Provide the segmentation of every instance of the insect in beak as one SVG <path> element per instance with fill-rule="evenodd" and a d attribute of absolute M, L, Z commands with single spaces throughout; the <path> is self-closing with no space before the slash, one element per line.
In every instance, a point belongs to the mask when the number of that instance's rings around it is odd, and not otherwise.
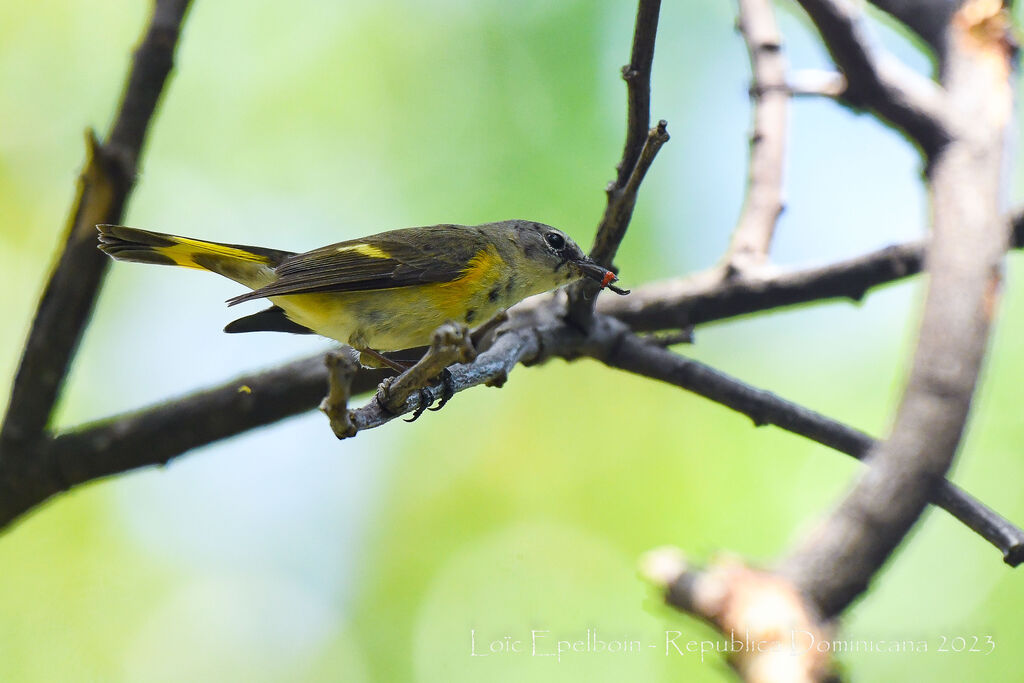
<path fill-rule="evenodd" d="M 624 290 L 612 284 L 618 279 L 613 272 L 603 267 L 589 259 L 573 260 L 573 265 L 582 273 L 584 277 L 591 279 L 600 283 L 602 289 L 607 288 L 619 295 L 625 295 L 629 293 L 629 290 Z"/>

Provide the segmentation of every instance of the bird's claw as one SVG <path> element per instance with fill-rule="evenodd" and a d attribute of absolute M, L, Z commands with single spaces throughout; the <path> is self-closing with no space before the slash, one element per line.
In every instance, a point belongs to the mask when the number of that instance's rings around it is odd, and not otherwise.
<path fill-rule="evenodd" d="M 442 409 L 450 399 L 454 396 L 455 392 L 454 382 L 450 369 L 446 368 L 441 372 L 441 380 L 442 392 L 440 401 L 437 406 L 428 409 L 435 412 Z"/>
<path fill-rule="evenodd" d="M 414 422 L 427 410 L 434 412 L 441 410 L 446 404 L 455 394 L 454 381 L 449 369 L 445 368 L 440 375 L 441 379 L 441 393 L 440 400 L 436 406 L 432 406 L 435 400 L 433 392 L 428 388 L 424 387 L 419 390 L 419 402 L 411 418 L 405 419 L 406 422 Z"/>
<path fill-rule="evenodd" d="M 410 423 L 416 421 L 431 405 L 434 401 L 433 395 L 429 388 L 424 387 L 418 390 L 419 398 L 419 402 L 411 418 L 404 419 L 404 421 Z"/>

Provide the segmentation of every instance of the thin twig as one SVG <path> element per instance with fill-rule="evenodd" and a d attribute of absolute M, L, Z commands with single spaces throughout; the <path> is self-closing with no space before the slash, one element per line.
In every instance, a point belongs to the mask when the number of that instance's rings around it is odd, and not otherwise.
<path fill-rule="evenodd" d="M 617 178 L 615 184 L 618 188 L 625 186 L 645 144 L 650 123 L 650 83 L 661 4 L 660 0 L 639 0 L 632 44 L 630 63 L 623 67 L 621 73 L 627 85 L 627 130 L 621 160 L 617 166 Z"/>
<path fill-rule="evenodd" d="M 777 220 L 783 209 L 783 178 L 789 98 L 786 81 L 787 66 L 771 0 L 739 0 L 738 28 L 748 49 L 752 76 L 751 97 L 753 112 L 753 130 L 750 137 L 747 186 L 744 204 L 723 262 L 725 277 L 743 276 L 766 263 Z"/>
<path fill-rule="evenodd" d="M 9 404 L 0 433 L 0 451 L 4 458 L 16 457 L 12 451 L 41 438 L 90 315 L 110 259 L 96 250 L 95 227 L 96 223 L 119 223 L 135 180 L 138 162 L 145 140 L 145 135 L 173 64 L 173 55 L 189 0 L 157 0 L 144 36 L 138 47 L 112 130 L 106 142 L 100 145 L 91 134 L 87 138 L 87 158 L 79 182 L 79 189 L 66 229 L 63 249 L 42 295 L 12 388 Z"/>
<path fill-rule="evenodd" d="M 623 239 L 634 209 L 639 188 L 662 145 L 669 140 L 666 121 L 662 120 L 649 130 L 642 146 L 641 151 L 623 185 L 610 186 L 608 190 L 609 200 L 590 257 L 596 261 L 610 268 L 619 245 Z"/>
<path fill-rule="evenodd" d="M 592 252 L 591 256 L 595 261 L 605 264 L 610 270 L 615 268 L 610 264 L 629 224 L 635 205 L 640 185 L 654 159 L 662 145 L 670 139 L 666 129 L 667 121 L 661 120 L 655 127 L 651 128 L 641 153 L 624 187 L 608 187 L 609 199 L 598 235 L 604 235 L 608 238 L 602 243 L 608 248 L 596 255 Z M 601 286 L 593 280 L 585 279 L 575 283 L 569 287 L 569 306 L 567 310 L 568 318 L 578 327 L 585 329 L 591 320 L 595 302 Z"/>
<path fill-rule="evenodd" d="M 832 71 L 809 69 L 801 69 L 789 75 L 787 89 L 792 97 L 822 97 L 835 99 L 841 97 L 847 88 L 846 79 L 842 74 Z"/>
<path fill-rule="evenodd" d="M 661 121 L 656 128 L 650 129 L 650 82 L 661 0 L 639 0 L 633 39 L 630 63 L 622 68 L 622 76 L 627 85 L 627 123 L 626 138 L 621 158 L 617 165 L 617 176 L 606 188 L 607 200 L 605 212 L 598 227 L 589 256 L 614 271 L 614 259 L 631 219 L 640 183 L 659 149 L 669 137 L 666 131 L 666 122 Z M 589 323 L 598 289 L 583 280 L 570 288 L 568 315 L 575 325 L 584 330 Z"/>

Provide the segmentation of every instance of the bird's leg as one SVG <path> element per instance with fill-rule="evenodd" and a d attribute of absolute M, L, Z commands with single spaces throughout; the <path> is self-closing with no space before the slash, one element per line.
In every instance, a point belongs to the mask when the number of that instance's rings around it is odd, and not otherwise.
<path fill-rule="evenodd" d="M 360 363 L 367 367 L 386 367 L 393 370 L 401 375 L 408 371 L 412 366 L 390 358 L 380 352 L 367 347 L 360 350 Z M 393 415 L 396 411 L 389 407 L 392 402 L 389 397 L 391 385 L 395 378 L 388 377 L 379 386 L 375 399 L 383 411 Z M 419 406 L 410 420 L 405 420 L 411 422 L 418 418 L 426 408 L 432 404 L 434 399 L 430 391 L 424 387 L 419 389 L 419 395 L 420 401 Z"/>
<path fill-rule="evenodd" d="M 390 358 L 378 351 L 369 347 L 359 349 L 360 357 L 360 363 L 365 367 L 374 367 L 378 368 L 385 367 L 393 370 L 401 374 L 412 366 Z"/>
<path fill-rule="evenodd" d="M 401 412 L 409 396 L 419 391 L 419 401 L 410 421 L 417 419 L 434 401 L 434 393 L 427 386 L 440 375 L 443 383 L 442 398 L 445 403 L 454 393 L 455 389 L 453 380 L 447 368 L 451 364 L 470 361 L 476 355 L 469 337 L 469 331 L 465 326 L 449 322 L 439 328 L 434 333 L 431 345 L 422 358 L 390 383 L 382 384 L 377 393 L 377 400 L 385 411 L 392 413 Z M 371 353 L 370 356 L 376 358 L 378 354 Z"/>
<path fill-rule="evenodd" d="M 357 429 L 351 420 L 351 415 L 347 405 L 348 401 L 351 396 L 351 385 L 359 369 L 359 365 L 351 355 L 343 351 L 331 351 L 325 357 L 325 361 L 328 371 L 328 393 L 320 404 L 320 409 L 328 418 L 332 429 L 339 440 L 356 435 Z"/>

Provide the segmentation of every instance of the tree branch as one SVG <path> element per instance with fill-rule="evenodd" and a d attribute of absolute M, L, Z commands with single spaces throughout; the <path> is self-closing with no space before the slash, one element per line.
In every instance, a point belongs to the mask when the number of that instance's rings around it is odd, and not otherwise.
<path fill-rule="evenodd" d="M 120 223 L 124 207 L 135 181 L 138 160 L 149 124 L 172 66 L 174 50 L 190 0 L 157 0 L 145 34 L 135 54 L 133 65 L 110 136 L 101 146 L 90 132 L 87 138 L 87 158 L 79 182 L 78 192 L 65 233 L 63 250 L 46 286 L 27 339 L 0 434 L 0 458 L 11 458 L 13 451 L 41 438 L 91 312 L 109 260 L 96 249 L 95 224 L 100 223 Z"/>
<path fill-rule="evenodd" d="M 932 160 L 949 138 L 944 111 L 945 101 L 942 90 L 935 82 L 919 74 L 889 55 L 873 47 L 865 34 L 860 10 L 849 0 L 798 0 L 816 26 L 836 65 L 846 78 L 847 87 L 840 100 L 852 107 L 870 109 L 904 133 L 919 146 L 927 159 Z"/>
<path fill-rule="evenodd" d="M 613 261 L 631 220 L 639 186 L 659 149 L 669 138 L 664 120 L 650 130 L 650 81 L 661 0 L 639 0 L 630 63 L 622 68 L 622 76 L 627 84 L 627 132 L 622 156 L 617 166 L 617 178 L 606 187 L 607 198 L 606 209 L 597 230 L 594 243 L 589 254 L 591 258 L 614 271 Z M 570 303 L 567 314 L 577 327 L 585 329 L 591 318 L 595 299 L 599 289 L 594 282 L 580 281 L 569 288 Z"/>
<path fill-rule="evenodd" d="M 85 425 L 34 446 L 30 457 L 4 463 L 0 486 L 0 527 L 5 526 L 25 512 L 53 495 L 79 484 L 145 466 L 163 464 L 188 451 L 316 408 L 328 388 L 327 370 L 322 353 L 266 371 L 249 374 L 223 384 L 159 404 Z M 360 370 L 350 387 L 353 394 L 371 393 L 390 372 L 382 370 Z"/>
<path fill-rule="evenodd" d="M 775 20 L 774 9 L 770 0 L 739 0 L 738 28 L 747 46 L 752 72 L 751 96 L 753 111 L 753 129 L 750 140 L 747 187 L 744 204 L 723 263 L 726 277 L 749 274 L 766 262 L 777 220 L 783 209 L 782 191 L 788 110 L 787 66 L 782 50 L 782 40 Z"/>
<path fill-rule="evenodd" d="M 918 274 L 921 270 L 925 251 L 925 241 L 915 241 L 883 248 L 860 256 L 826 265 L 775 273 L 760 277 L 723 282 L 716 268 L 686 277 L 635 287 L 629 297 L 605 297 L 598 301 L 597 312 L 618 318 L 637 331 L 676 329 L 783 307 L 840 298 L 858 302 L 873 288 Z M 1024 209 L 1017 209 L 1009 218 L 1013 227 L 1011 246 L 1024 249 Z"/>
<path fill-rule="evenodd" d="M 889 439 L 875 447 L 867 458 L 869 466 L 834 512 L 783 563 L 782 570 L 827 619 L 844 610 L 864 589 L 922 513 L 929 497 L 950 467 L 964 429 L 996 307 L 1002 258 L 1008 243 L 1009 225 L 999 211 L 1004 169 L 1003 152 L 1012 109 L 1011 54 L 1008 20 L 999 2 L 968 0 L 955 16 L 948 33 L 947 64 L 943 80 L 948 94 L 952 139 L 935 160 L 930 179 L 934 236 L 928 255 L 930 283 L 910 376 Z"/>
<path fill-rule="evenodd" d="M 788 93 L 794 97 L 822 97 L 836 99 L 841 97 L 846 90 L 846 80 L 843 75 L 834 71 L 811 69 L 801 69 L 790 75 L 787 86 Z"/>
<path fill-rule="evenodd" d="M 683 357 L 632 334 L 623 331 L 616 345 L 602 347 L 595 357 L 610 366 L 678 386 L 750 417 L 755 426 L 773 425 L 859 459 L 863 459 L 879 443 L 867 434 L 764 390 L 753 387 L 699 362 Z M 931 502 L 948 511 L 999 549 L 1006 563 L 1014 567 L 1024 561 L 1024 531 L 1017 528 L 950 482 L 941 480 L 932 495 Z"/>
<path fill-rule="evenodd" d="M 690 567 L 680 549 L 666 547 L 650 551 L 641 558 L 640 573 L 665 593 L 666 602 L 703 620 L 731 638 L 726 659 L 739 676 L 750 683 L 811 683 L 817 681 L 838 682 L 828 650 L 813 646 L 817 643 L 830 642 L 835 631 L 835 624 L 822 624 L 816 612 L 787 581 L 769 572 L 746 567 L 734 558 L 726 557 L 716 559 L 708 568 Z"/>
<path fill-rule="evenodd" d="M 610 186 L 607 190 L 609 197 L 605 213 L 599 228 L 590 257 L 599 263 L 611 268 L 613 259 L 629 225 L 640 185 L 662 145 L 669 140 L 666 121 L 662 120 L 649 130 L 641 151 L 623 185 Z"/>
<path fill-rule="evenodd" d="M 894 17 L 920 36 L 935 52 L 943 60 L 945 49 L 944 43 L 945 32 L 952 16 L 960 4 L 958 0 L 868 0 L 875 6 Z"/>
<path fill-rule="evenodd" d="M 661 4 L 660 0 L 639 0 L 633 38 L 630 63 L 622 68 L 622 77 L 627 85 L 627 131 L 622 156 L 617 168 L 616 187 L 624 187 L 632 173 L 647 139 L 650 122 L 650 83 Z M 596 239 L 602 240 L 600 233 Z"/>
<path fill-rule="evenodd" d="M 31 472 L 22 473 L 22 483 L 0 496 L 0 527 L 48 497 L 75 484 L 143 466 L 159 464 L 194 448 L 316 407 L 328 384 L 328 375 L 320 354 L 267 372 L 246 376 L 212 389 L 167 403 L 79 428 L 61 436 L 43 449 Z M 747 415 L 757 425 L 772 424 L 860 459 L 875 443 L 868 435 L 763 390 L 757 389 L 690 359 L 683 358 L 633 334 L 621 321 L 599 315 L 587 336 L 563 321 L 561 305 L 549 301 L 548 305 L 514 308 L 511 320 L 497 340 L 472 363 L 451 366 L 452 388 L 456 393 L 481 384 L 501 385 L 517 364 L 536 364 L 554 356 L 571 359 L 584 355 L 596 358 L 608 365 L 674 384 Z M 1015 565 L 1024 560 L 1024 532 L 950 483 L 940 485 L 932 499 L 1000 549 L 1006 562 Z M 428 397 L 413 391 L 402 404 L 386 411 L 376 399 L 346 414 L 346 425 L 362 430 L 381 426 L 401 415 L 418 410 L 421 400 L 436 400 L 443 391 L 438 387 L 427 387 Z M 348 395 L 370 392 L 387 373 L 363 370 L 356 375 Z"/>

